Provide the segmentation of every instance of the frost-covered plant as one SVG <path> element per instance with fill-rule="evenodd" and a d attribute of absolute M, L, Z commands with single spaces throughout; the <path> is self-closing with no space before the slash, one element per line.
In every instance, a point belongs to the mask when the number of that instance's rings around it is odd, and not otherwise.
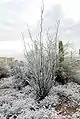
<path fill-rule="evenodd" d="M 22 80 L 22 75 L 24 74 L 21 73 L 24 66 L 23 62 L 15 61 L 14 62 L 10 62 L 9 64 L 11 71 L 11 75 L 14 76 L 14 74 L 16 78 L 19 78 L 19 75 Z"/>
<path fill-rule="evenodd" d="M 10 68 L 11 72 L 10 72 L 12 77 L 13 75 L 16 80 L 15 84 L 16 83 L 15 85 L 18 86 L 27 86 L 25 85 L 29 84 L 26 80 L 27 71 L 25 62 L 22 61 L 18 62 L 20 61 L 16 61 L 9 63 Z"/>
<path fill-rule="evenodd" d="M 56 69 L 56 81 L 57 81 L 62 84 L 64 85 L 66 83 L 70 81 L 72 81 L 73 77 L 73 68 L 71 63 L 69 62 L 65 62 L 65 61 L 61 63 L 61 66 Z"/>
<path fill-rule="evenodd" d="M 42 52 L 42 60 L 41 62 L 40 48 L 38 47 L 37 51 L 35 47 L 33 51 L 32 49 L 31 51 L 27 53 L 26 57 L 27 67 L 28 72 L 27 79 L 30 83 L 30 84 L 34 89 L 35 90 L 37 95 L 37 99 L 39 100 L 43 99 L 46 95 L 47 96 L 52 86 L 54 78 L 54 62 L 53 64 L 52 60 L 48 59 L 51 57 L 48 57 L 48 55 L 45 50 L 45 52 Z M 50 53 L 49 55 L 51 55 Z"/>
<path fill-rule="evenodd" d="M 75 70 L 74 63 L 75 63 L 74 60 L 74 56 L 73 58 L 68 55 L 68 52 L 67 55 L 65 50 L 64 52 L 65 47 L 67 44 L 63 46 L 63 44 L 61 40 L 59 43 L 59 61 L 57 62 L 59 62 L 57 67 L 56 70 L 56 76 L 55 80 L 62 84 L 64 84 L 70 81 L 73 81 L 74 79 Z M 68 51 L 68 48 L 67 49 Z"/>
<path fill-rule="evenodd" d="M 56 57 L 56 51 L 55 44 L 57 37 L 58 31 L 58 27 L 56 32 L 56 36 L 55 38 L 49 33 L 47 33 L 47 35 L 43 37 L 43 14 L 44 8 L 42 5 L 41 11 L 41 15 L 40 28 L 40 32 L 37 38 L 38 39 L 33 39 L 32 35 L 28 27 L 28 30 L 29 36 L 31 40 L 31 44 L 30 44 L 29 48 L 26 48 L 26 46 L 23 33 L 22 32 L 22 36 L 24 43 L 25 52 L 26 62 L 28 73 L 27 79 L 32 87 L 33 87 L 36 92 L 37 101 L 38 100 L 40 100 L 45 98 L 48 94 L 53 84 L 54 80 L 54 71 L 56 64 L 55 66 L 56 61 L 55 63 Z M 26 50 L 29 49 L 29 51 Z"/>

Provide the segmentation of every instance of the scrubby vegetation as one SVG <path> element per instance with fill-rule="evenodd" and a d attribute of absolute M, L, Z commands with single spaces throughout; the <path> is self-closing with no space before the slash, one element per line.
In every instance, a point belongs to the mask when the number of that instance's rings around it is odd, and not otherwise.
<path fill-rule="evenodd" d="M 62 41 L 59 42 L 58 47 L 58 52 L 55 52 L 55 42 L 52 38 L 51 40 L 50 34 L 48 34 L 49 36 L 47 40 L 47 45 L 43 45 L 41 53 L 41 48 L 36 39 L 36 41 L 34 40 L 32 49 L 30 49 L 28 53 L 27 50 L 25 56 L 26 61 L 18 61 L 10 62 L 6 65 L 3 63 L 7 70 L 9 74 L 9 78 L 5 78 L 1 77 L 0 84 L 0 118 L 3 119 L 10 119 L 14 118 L 19 119 L 28 119 L 26 118 L 33 119 L 54 119 L 63 119 L 61 118 L 68 119 L 79 119 L 80 117 L 80 92 L 79 77 L 77 81 L 76 70 L 78 65 L 76 63 L 78 62 L 73 58 L 69 59 L 67 55 L 67 57 L 65 57 L 64 45 Z"/>
<path fill-rule="evenodd" d="M 21 61 L 20 62 L 18 61 L 13 61 L 15 62 L 11 62 L 8 64 L 10 68 L 10 75 L 13 76 L 15 81 L 14 82 L 14 88 L 18 88 L 19 90 L 23 88 L 21 87 L 24 87 L 28 85 L 29 85 L 29 83 L 27 79 L 27 71 L 25 62 Z"/>
<path fill-rule="evenodd" d="M 76 64 L 77 60 L 73 57 L 67 54 L 67 57 L 65 54 L 65 46 L 63 42 L 60 40 L 59 42 L 58 36 L 60 21 L 57 22 L 55 36 L 51 35 L 53 34 L 47 31 L 47 35 L 43 34 L 43 20 L 44 6 L 43 7 L 42 5 L 41 10 L 40 32 L 37 38 L 34 37 L 33 38 L 29 28 L 28 29 L 29 36 L 31 41 L 27 48 L 24 37 L 24 35 L 22 32 L 22 39 L 23 37 L 25 51 L 24 52 L 25 57 L 25 61 L 17 61 L 9 62 L 5 65 L 4 63 L 0 65 L 0 118 L 3 119 L 64 119 L 79 119 L 80 117 L 80 76 L 76 74 L 78 73 L 79 74 L 80 73 L 76 71 L 80 68 Z"/>
<path fill-rule="evenodd" d="M 5 78 L 9 77 L 9 70 L 8 65 L 3 64 L 5 63 L 0 63 L 0 80 L 1 78 Z"/>

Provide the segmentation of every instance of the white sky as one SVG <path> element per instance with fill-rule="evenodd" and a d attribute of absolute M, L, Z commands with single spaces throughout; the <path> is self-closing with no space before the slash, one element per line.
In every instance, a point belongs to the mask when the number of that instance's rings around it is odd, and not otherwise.
<path fill-rule="evenodd" d="M 0 55 L 3 56 L 17 56 L 22 54 L 23 52 L 23 44 L 22 40 L 21 33 L 22 32 L 24 31 L 26 35 L 25 34 L 25 38 L 27 38 L 27 30 L 26 28 L 27 22 L 30 26 L 35 27 L 37 23 L 40 18 L 40 10 L 41 0 L 0 0 Z M 71 28 L 65 32 L 67 33 L 72 33 L 64 36 L 66 36 L 67 40 L 71 38 L 72 41 L 74 36 L 74 38 L 75 38 L 73 42 L 77 44 L 74 45 L 79 48 L 79 46 L 80 40 L 79 42 L 80 37 L 79 33 L 80 27 L 80 0 L 44 0 L 45 11 L 45 15 L 49 12 L 51 11 L 51 15 L 54 16 L 52 11 L 57 4 L 61 7 L 63 14 L 64 18 L 67 22 L 69 20 L 69 24 L 67 23 L 68 24 L 67 26 Z"/>

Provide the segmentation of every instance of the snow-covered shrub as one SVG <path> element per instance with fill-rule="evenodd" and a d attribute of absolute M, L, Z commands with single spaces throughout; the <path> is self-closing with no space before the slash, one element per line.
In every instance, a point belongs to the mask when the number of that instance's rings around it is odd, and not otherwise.
<path fill-rule="evenodd" d="M 75 60 L 73 56 L 73 59 L 66 60 L 66 58 L 62 65 L 65 73 L 66 75 L 65 74 L 66 78 L 67 76 L 68 82 L 72 81 L 77 83 L 80 84 L 80 63 L 79 65 L 80 60 L 79 63 L 76 58 Z"/>
<path fill-rule="evenodd" d="M 80 60 L 77 60 L 77 58 L 74 62 L 73 66 L 74 70 L 74 72 L 73 77 L 74 77 L 73 81 L 79 84 L 80 84 Z"/>
<path fill-rule="evenodd" d="M 20 69 L 22 69 L 24 64 L 22 63 L 24 62 L 15 61 L 14 62 L 10 62 L 9 64 L 11 71 L 11 75 L 14 76 L 15 74 L 16 78 L 19 78 L 19 75 L 21 78 L 23 74 L 19 73 L 23 70 Z"/>
<path fill-rule="evenodd" d="M 37 47 L 38 49 L 35 48 L 29 52 L 27 52 L 26 59 L 27 68 L 28 72 L 27 78 L 30 84 L 34 89 L 36 91 L 36 95 L 38 100 L 44 99 L 48 94 L 52 86 L 54 79 L 54 70 L 53 61 L 52 63 L 53 59 L 48 59 L 50 58 L 46 52 L 44 51 L 42 54 L 42 62 L 41 60 L 40 49 L 41 48 Z M 37 44 L 36 44 L 37 46 L 39 45 Z M 52 55 L 50 54 L 49 54 L 50 56 Z"/>
<path fill-rule="evenodd" d="M 16 61 L 9 63 L 10 68 L 11 72 L 10 72 L 12 77 L 13 75 L 16 80 L 14 83 L 15 83 L 15 86 L 19 88 L 20 90 L 20 88 L 25 86 L 29 84 L 27 80 L 26 82 L 26 79 L 27 75 L 26 77 L 27 73 L 26 67 L 25 64 L 26 66 L 25 62 L 22 61 L 18 62 L 20 61 Z"/>
<path fill-rule="evenodd" d="M 67 84 L 68 80 L 69 82 L 72 77 L 72 70 L 69 66 L 69 64 L 65 64 L 65 62 L 63 62 L 61 67 L 58 67 L 56 70 L 56 76 L 55 80 L 60 83 L 64 85 L 66 82 Z"/>
<path fill-rule="evenodd" d="M 59 51 L 58 55 L 59 59 L 58 61 L 58 65 L 56 69 L 56 74 L 55 72 L 56 76 L 55 80 L 62 84 L 64 84 L 68 82 L 73 80 L 74 78 L 75 71 L 74 62 L 74 56 L 73 58 L 68 55 L 68 52 L 67 55 L 65 49 L 64 51 L 65 47 L 65 44 L 64 46 L 61 40 L 59 43 Z M 67 49 L 68 51 L 68 48 Z"/>
<path fill-rule="evenodd" d="M 76 75 L 77 77 L 76 73 L 77 75 L 76 70 L 74 65 L 75 63 L 74 58 L 73 60 L 69 59 L 68 61 L 66 57 L 64 61 L 64 62 L 61 63 L 61 67 L 58 67 L 56 70 L 56 74 L 57 78 L 56 76 L 56 81 L 60 82 L 61 84 L 65 84 L 65 83 L 73 81 L 76 82 L 75 79 L 76 81 Z"/>
<path fill-rule="evenodd" d="M 29 78 L 27 75 L 27 79 L 32 87 L 33 87 L 36 92 L 37 101 L 38 100 L 40 100 L 45 98 L 48 94 L 53 84 L 54 80 L 54 78 L 55 74 L 54 74 L 56 66 L 57 60 L 57 40 L 59 24 L 59 20 L 57 23 L 57 27 L 56 31 L 55 36 L 51 35 L 53 34 L 48 32 L 44 34 L 44 37 L 43 34 L 43 17 L 44 9 L 44 5 L 42 5 L 41 8 L 41 13 L 40 28 L 40 32 L 39 32 L 37 37 L 32 37 L 32 35 L 29 28 L 28 27 L 28 31 L 30 39 L 30 43 L 27 47 L 25 40 L 24 39 L 24 35 L 22 32 L 22 38 L 23 38 L 25 51 L 24 52 L 26 59 L 26 63 L 29 76 Z"/>
<path fill-rule="evenodd" d="M 30 31 L 29 33 L 31 41 L 31 42 L 28 48 L 25 47 L 25 55 L 27 70 L 28 76 L 27 74 L 27 79 L 32 87 L 33 87 L 36 92 L 37 101 L 38 100 L 40 100 L 45 98 L 48 94 L 53 84 L 54 80 L 54 73 L 56 61 L 55 63 L 56 58 L 55 55 L 56 55 L 55 50 L 56 49 L 55 46 L 55 42 L 54 37 L 50 33 L 45 36 L 45 42 L 43 38 L 42 39 L 42 35 L 40 32 L 40 37 L 39 37 L 36 39 L 32 38 Z M 29 51 L 26 50 L 29 49 Z M 24 36 L 23 39 L 24 41 Z"/>
<path fill-rule="evenodd" d="M 9 69 L 8 65 L 4 63 L 0 63 L 0 79 L 3 78 L 7 78 L 9 75 Z"/>

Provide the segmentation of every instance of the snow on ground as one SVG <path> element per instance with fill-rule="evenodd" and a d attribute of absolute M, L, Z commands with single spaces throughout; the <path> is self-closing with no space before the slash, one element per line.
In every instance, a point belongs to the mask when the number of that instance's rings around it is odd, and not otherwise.
<path fill-rule="evenodd" d="M 18 90 L 13 88 L 13 77 L 9 77 L 9 78 L 2 79 L 0 82 L 0 119 L 80 119 L 80 110 L 71 114 L 67 115 L 59 114 L 57 110 L 56 109 L 56 105 L 60 103 L 62 101 L 63 103 L 67 103 L 69 106 L 74 107 L 79 107 L 79 110 L 80 108 L 80 85 L 77 84 L 72 82 L 64 85 L 59 85 L 53 86 L 48 96 L 43 100 L 39 102 L 38 103 L 35 99 L 35 93 L 34 91 L 29 85 L 22 89 L 23 90 Z"/>

